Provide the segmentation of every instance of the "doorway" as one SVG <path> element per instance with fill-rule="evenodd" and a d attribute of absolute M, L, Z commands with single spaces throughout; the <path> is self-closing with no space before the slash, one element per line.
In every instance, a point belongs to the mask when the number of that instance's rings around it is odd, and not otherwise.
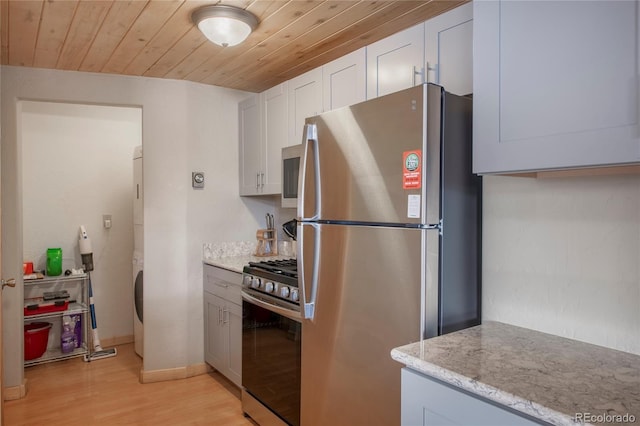
<path fill-rule="evenodd" d="M 45 269 L 47 248 L 62 247 L 63 271 L 81 268 L 82 264 L 77 245 L 80 224 L 85 227 L 92 242 L 94 270 L 92 276 L 96 312 L 102 344 L 108 347 L 108 342 L 125 343 L 133 336 L 132 256 L 133 252 L 133 159 L 134 147 L 142 144 L 142 108 L 33 101 L 19 101 L 18 126 L 21 172 L 23 256 L 25 261 L 32 261 L 36 270 Z"/>

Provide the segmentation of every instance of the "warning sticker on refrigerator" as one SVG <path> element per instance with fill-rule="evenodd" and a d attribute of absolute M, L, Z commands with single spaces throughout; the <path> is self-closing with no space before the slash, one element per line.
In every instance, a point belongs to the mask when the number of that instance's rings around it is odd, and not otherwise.
<path fill-rule="evenodd" d="M 420 194 L 409 194 L 408 197 L 407 218 L 420 218 L 421 198 Z"/>
<path fill-rule="evenodd" d="M 403 152 L 403 189 L 421 189 L 422 165 L 422 155 L 421 150 L 413 150 Z"/>

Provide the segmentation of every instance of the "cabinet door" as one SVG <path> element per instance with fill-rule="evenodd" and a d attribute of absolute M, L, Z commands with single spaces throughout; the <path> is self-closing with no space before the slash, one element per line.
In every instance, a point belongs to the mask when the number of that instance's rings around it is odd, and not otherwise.
<path fill-rule="evenodd" d="M 261 175 L 261 194 L 281 194 L 281 189 L 282 173 L 281 168 L 282 156 L 281 151 L 283 147 L 288 145 L 288 83 L 285 82 L 262 93 L 264 116 L 264 125 L 263 130 L 264 140 L 263 151 L 265 156 L 264 179 Z"/>
<path fill-rule="evenodd" d="M 241 306 L 231 303 L 227 303 L 226 308 L 226 313 L 225 324 L 228 334 L 227 370 L 228 372 L 227 377 L 237 385 L 241 387 L 242 363 L 242 310 Z"/>
<path fill-rule="evenodd" d="M 289 145 L 296 145 L 302 143 L 302 135 L 306 117 L 314 116 L 322 112 L 322 68 L 317 68 L 295 78 L 289 81 Z"/>
<path fill-rule="evenodd" d="M 640 34 L 638 1 L 562 1 L 473 1 L 474 11 L 474 83 L 474 172 L 487 173 L 626 164 L 640 162 L 639 114 L 638 107 L 640 103 L 638 67 L 640 62 Z"/>
<path fill-rule="evenodd" d="M 467 394 L 449 385 L 406 368 L 401 370 L 401 424 L 409 426 L 425 425 L 443 425 L 496 426 L 537 425 L 537 423 L 524 414 L 520 415 L 510 411 L 508 407 L 501 408 L 482 399 Z"/>
<path fill-rule="evenodd" d="M 367 100 L 408 88 L 423 82 L 424 53 L 424 23 L 415 26 L 367 46 Z"/>
<path fill-rule="evenodd" d="M 259 100 L 259 95 L 254 95 L 249 98 L 240 102 L 238 107 L 239 113 L 239 161 L 240 195 L 254 195 L 258 193 L 260 181 L 261 163 L 262 154 L 261 151 L 262 144 L 261 139 L 261 108 Z"/>
<path fill-rule="evenodd" d="M 441 85 L 449 92 L 459 95 L 467 95 L 473 92 L 473 77 L 472 72 L 473 50 L 473 8 L 472 3 L 468 3 L 425 22 L 425 52 L 427 76 L 427 81 Z"/>
<path fill-rule="evenodd" d="M 205 340 L 205 361 L 225 375 L 226 363 L 226 334 L 223 326 L 224 316 L 224 300 L 219 297 L 204 291 L 204 318 Z"/>
<path fill-rule="evenodd" d="M 355 104 L 366 100 L 366 48 L 362 48 L 327 64 L 322 67 L 323 97 L 323 111 L 329 111 L 338 108 Z"/>

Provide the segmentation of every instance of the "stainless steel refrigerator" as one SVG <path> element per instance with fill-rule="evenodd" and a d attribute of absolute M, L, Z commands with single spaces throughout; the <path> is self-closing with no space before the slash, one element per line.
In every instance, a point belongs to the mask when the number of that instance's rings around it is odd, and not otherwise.
<path fill-rule="evenodd" d="M 325 425 L 394 425 L 400 423 L 400 364 L 390 358 L 392 348 L 477 324 L 480 320 L 480 243 L 481 179 L 471 173 L 471 99 L 450 94 L 437 85 L 426 84 L 306 119 L 298 197 L 298 276 L 303 314 L 301 377 L 301 422 L 302 426 Z"/>

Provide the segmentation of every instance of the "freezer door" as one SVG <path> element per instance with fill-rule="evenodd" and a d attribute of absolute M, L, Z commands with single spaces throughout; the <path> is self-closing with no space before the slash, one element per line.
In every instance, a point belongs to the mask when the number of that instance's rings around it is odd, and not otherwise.
<path fill-rule="evenodd" d="M 305 264 L 299 273 L 302 296 L 307 303 L 313 298 L 314 306 L 312 319 L 302 320 L 302 346 L 301 423 L 308 426 L 321 425 L 397 425 L 400 421 L 400 364 L 391 359 L 390 352 L 392 348 L 421 340 L 421 311 L 424 307 L 422 284 L 424 280 L 422 250 L 425 236 L 430 232 L 437 237 L 437 232 L 414 229 L 318 224 L 300 224 L 297 235 L 302 236 L 299 248 L 299 264 Z M 314 262 L 319 262 L 315 287 L 313 282 Z"/>
<path fill-rule="evenodd" d="M 354 105 L 307 118 L 299 187 L 298 216 L 301 220 L 309 219 L 356 222 L 418 224 L 438 223 L 439 218 L 440 108 L 442 87 L 430 85 L 423 85 Z M 432 194 L 429 203 L 433 203 L 433 218 L 427 219 L 425 211 L 427 190 Z M 429 102 L 424 102 L 426 92 Z"/>

